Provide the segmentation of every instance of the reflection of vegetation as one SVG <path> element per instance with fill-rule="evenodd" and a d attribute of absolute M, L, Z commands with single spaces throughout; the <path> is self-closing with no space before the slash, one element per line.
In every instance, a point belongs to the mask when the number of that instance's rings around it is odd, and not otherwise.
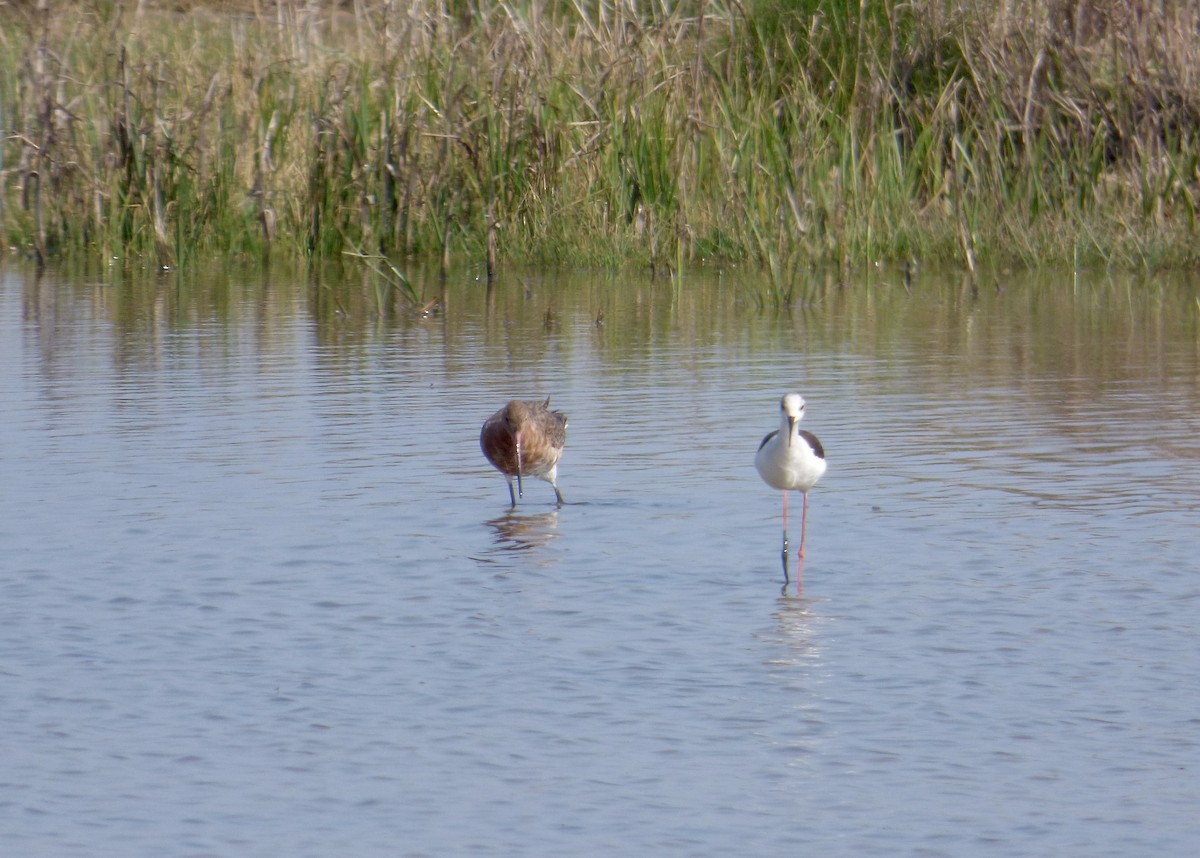
<path fill-rule="evenodd" d="M 11 4 L 0 12 L 1 233 L 42 258 L 84 250 L 179 264 L 202 253 L 336 256 L 344 251 L 447 259 L 452 250 L 488 260 L 652 265 L 673 269 L 700 259 L 750 260 L 771 272 L 780 289 L 813 260 L 939 258 L 1151 264 L 1192 263 L 1200 176 L 1200 85 L 1179 71 L 1200 67 L 1197 3 L 1129 4 L 1107 0 L 981 4 L 690 0 L 675 4 L 639 4 L 606 0 L 343 4 L 354 11 L 318 16 L 339 4 L 196 3 L 187 14 L 98 1 L 85 4 Z"/>
<path fill-rule="evenodd" d="M 807 278 L 796 291 L 814 297 L 809 305 L 768 311 L 746 297 L 773 289 L 770 275 L 690 270 L 679 280 L 563 273 L 521 275 L 502 273 L 497 280 L 440 277 L 436 266 L 410 272 L 419 307 L 370 272 L 314 267 L 299 272 L 280 265 L 261 270 L 220 269 L 131 275 L 117 268 L 28 281 L 23 290 L 25 318 L 50 355 L 56 351 L 54 339 L 112 334 L 117 354 L 158 361 L 176 350 L 202 349 L 206 361 L 220 361 L 232 355 L 317 353 L 323 362 L 365 366 L 404 377 L 416 355 L 437 355 L 448 374 L 484 371 L 511 378 L 563 377 L 602 364 L 632 389 L 652 390 L 665 370 L 707 379 L 727 360 L 743 361 L 771 385 L 798 383 L 810 370 L 811 356 L 846 363 L 840 374 L 876 388 L 897 372 L 981 386 L 1028 382 L 1051 394 L 1074 378 L 1085 392 L 1110 381 L 1178 375 L 1200 362 L 1200 289 L 1186 278 L 1111 277 L 1067 284 L 1057 277 L 946 277 L 922 271 L 909 292 L 899 271 L 852 282 L 828 277 Z"/>

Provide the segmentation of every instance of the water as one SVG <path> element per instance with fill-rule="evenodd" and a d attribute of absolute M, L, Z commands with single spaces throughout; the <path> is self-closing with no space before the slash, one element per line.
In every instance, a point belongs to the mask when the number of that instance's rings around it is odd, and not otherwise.
<path fill-rule="evenodd" d="M 196 279 L 45 278 L 11 269 L 0 275 L 0 841 L 4 854 L 69 856 L 776 855 L 1190 855 L 1200 840 L 1200 407 L 1200 308 L 1194 283 L 1004 278 L 971 290 L 931 275 L 907 290 L 884 275 L 815 283 L 810 308 L 760 309 L 752 279 L 736 271 L 692 276 L 680 287 L 635 277 L 507 275 L 491 292 L 474 279 L 422 285 L 445 312 L 418 319 L 366 284 L 215 272 Z M 803 585 L 781 588 L 779 495 L 761 484 L 751 462 L 759 439 L 776 425 L 778 395 L 795 387 L 809 400 L 804 426 L 823 440 L 831 467 L 812 495 Z M 549 395 L 571 417 L 558 510 L 550 486 L 531 480 L 518 510 L 477 449 L 480 422 L 509 397 Z"/>

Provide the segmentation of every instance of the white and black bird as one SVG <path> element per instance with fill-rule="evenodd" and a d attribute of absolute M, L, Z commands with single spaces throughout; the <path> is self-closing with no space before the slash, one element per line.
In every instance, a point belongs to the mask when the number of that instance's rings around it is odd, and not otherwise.
<path fill-rule="evenodd" d="M 816 436 L 798 427 L 807 404 L 799 393 L 792 392 L 784 395 L 780 402 L 780 428 L 766 435 L 760 445 L 755 458 L 755 465 L 763 480 L 769 485 L 783 492 L 783 544 L 782 555 L 785 577 L 787 577 L 788 536 L 787 525 L 788 492 L 801 491 L 803 498 L 801 540 L 797 553 L 799 565 L 803 563 L 808 492 L 826 471 L 825 451 Z"/>

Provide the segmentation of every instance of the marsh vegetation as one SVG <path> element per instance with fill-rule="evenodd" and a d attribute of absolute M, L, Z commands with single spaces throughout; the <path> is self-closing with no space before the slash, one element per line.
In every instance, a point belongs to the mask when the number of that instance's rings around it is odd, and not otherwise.
<path fill-rule="evenodd" d="M 94 253 L 178 266 L 202 255 L 473 259 L 491 266 L 512 263 L 675 269 L 711 260 L 753 263 L 782 281 L 812 264 L 928 260 L 974 266 L 986 263 L 1177 267 L 1194 264 L 1200 176 L 1200 3 L 1066 0 L 949 4 L 937 0 L 876 4 L 831 0 L 500 0 L 413 0 L 409 2 L 43 3 L 0 9 L 0 237 L 39 259 Z"/>

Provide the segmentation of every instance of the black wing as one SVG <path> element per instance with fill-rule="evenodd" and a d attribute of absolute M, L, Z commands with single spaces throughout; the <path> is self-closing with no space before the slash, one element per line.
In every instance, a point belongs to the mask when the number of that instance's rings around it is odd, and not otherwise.
<path fill-rule="evenodd" d="M 819 458 L 824 459 L 825 453 L 821 444 L 817 437 L 811 433 L 805 430 L 799 430 L 799 434 L 810 446 Z"/>

